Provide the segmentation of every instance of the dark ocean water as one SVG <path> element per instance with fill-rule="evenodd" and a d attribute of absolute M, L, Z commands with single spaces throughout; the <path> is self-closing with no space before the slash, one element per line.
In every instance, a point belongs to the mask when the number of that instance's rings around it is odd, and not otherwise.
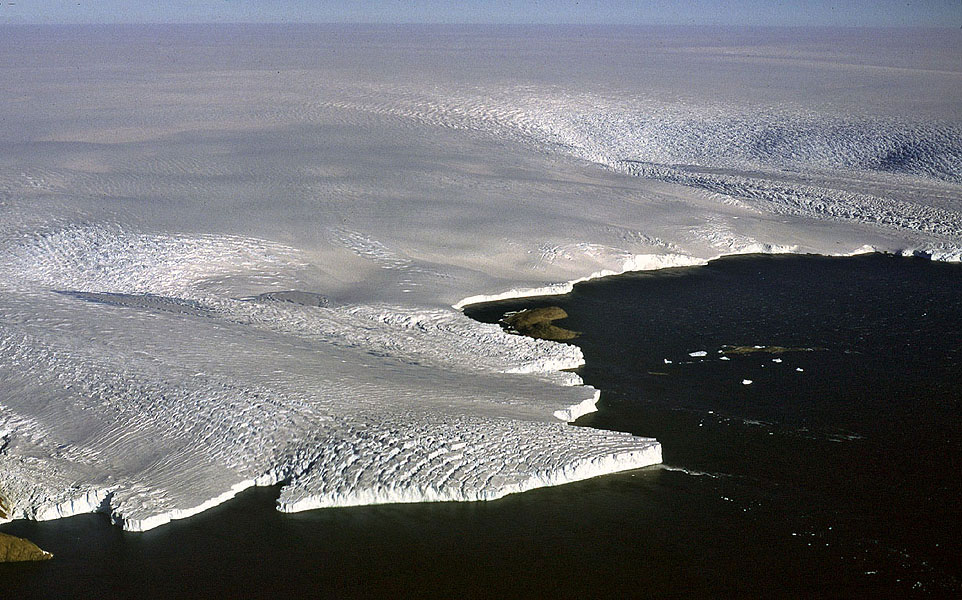
<path fill-rule="evenodd" d="M 531 598 L 655 597 L 660 598 L 865 598 L 960 597 L 962 585 L 962 266 L 869 254 L 852 258 L 746 256 L 719 260 L 707 266 L 619 276 L 580 284 L 569 295 L 476 305 L 465 311 L 474 318 L 495 322 L 507 311 L 540 306 L 561 305 L 571 316 L 557 324 L 583 333 L 575 342 L 585 351 L 584 381 L 603 390 L 599 411 L 578 421 L 578 425 L 628 431 L 662 440 L 666 465 L 518 495 L 487 503 L 401 505 L 320 510 L 286 516 L 273 510 L 276 488 L 256 489 L 201 515 L 142 534 L 120 532 L 98 514 L 53 521 L 7 523 L 0 531 L 29 538 L 57 555 L 53 561 L 29 565 L 0 565 L 0 598 L 280 597 Z"/>

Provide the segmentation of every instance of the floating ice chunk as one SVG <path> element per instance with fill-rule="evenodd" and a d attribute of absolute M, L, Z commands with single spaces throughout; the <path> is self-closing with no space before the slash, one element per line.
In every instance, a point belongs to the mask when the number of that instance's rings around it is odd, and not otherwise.
<path fill-rule="evenodd" d="M 707 351 L 694 351 L 696 352 L 691 352 L 690 351 L 689 356 L 694 357 L 703 357 L 707 356 Z"/>
<path fill-rule="evenodd" d="M 726 356 L 723 356 L 719 358 L 721 359 L 719 360 L 728 361 L 730 360 L 730 358 Z"/>
<path fill-rule="evenodd" d="M 797 367 L 796 370 L 798 372 L 803 372 L 804 370 L 803 368 L 799 367 Z"/>
<path fill-rule="evenodd" d="M 771 360 L 773 361 L 771 362 L 777 363 L 781 363 L 783 362 L 781 358 L 775 358 Z"/>
<path fill-rule="evenodd" d="M 664 364 L 672 364 L 673 361 L 670 360 L 666 358 L 664 360 Z"/>
<path fill-rule="evenodd" d="M 752 380 L 748 379 L 743 379 L 742 382 L 743 385 L 750 385 L 754 382 Z"/>

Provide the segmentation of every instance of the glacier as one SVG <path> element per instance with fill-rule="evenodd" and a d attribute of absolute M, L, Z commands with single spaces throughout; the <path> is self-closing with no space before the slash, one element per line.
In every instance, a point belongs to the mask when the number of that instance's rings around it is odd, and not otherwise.
<path fill-rule="evenodd" d="M 250 486 L 281 484 L 279 511 L 378 503 L 483 500 L 661 462 L 661 446 L 653 439 L 569 425 L 595 408 L 600 394 L 569 371 L 584 360 L 575 346 L 514 336 L 463 316 L 461 307 L 486 300 L 568 292 L 577 281 L 630 271 L 698 265 L 734 253 L 795 252 L 839 255 L 880 251 L 957 261 L 962 257 L 962 45 L 954 30 L 759 30 L 696 28 L 197 26 L 3 27 L 0 150 L 0 495 L 7 510 L 0 519 L 49 519 L 100 511 L 127 530 L 146 530 L 208 509 Z"/>

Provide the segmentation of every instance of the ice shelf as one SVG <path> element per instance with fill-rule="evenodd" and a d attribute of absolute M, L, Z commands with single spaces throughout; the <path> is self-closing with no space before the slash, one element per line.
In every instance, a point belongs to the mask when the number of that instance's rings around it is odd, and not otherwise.
<path fill-rule="evenodd" d="M 569 425 L 595 408 L 599 393 L 562 370 L 582 364 L 575 346 L 513 336 L 465 317 L 459 309 L 475 301 L 567 292 L 576 281 L 628 271 L 700 265 L 717 256 L 750 252 L 852 253 L 878 250 L 955 261 L 962 255 L 962 87 L 951 35 L 868 31 L 822 32 L 810 40 L 801 31 L 725 32 L 730 53 L 706 47 L 698 32 L 488 29 L 484 36 L 423 36 L 413 29 L 263 26 L 247 30 L 160 27 L 4 29 L 0 145 L 0 483 L 5 519 L 49 519 L 99 510 L 128 530 L 144 530 L 203 511 L 253 485 L 283 484 L 278 506 L 283 511 L 373 503 L 485 499 L 658 463 L 662 447 L 653 439 Z"/>

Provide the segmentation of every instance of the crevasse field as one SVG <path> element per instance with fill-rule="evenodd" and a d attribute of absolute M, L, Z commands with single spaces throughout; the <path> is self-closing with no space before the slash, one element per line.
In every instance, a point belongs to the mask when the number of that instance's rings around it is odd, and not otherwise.
<path fill-rule="evenodd" d="M 697 264 L 721 255 L 752 252 L 857 253 L 874 249 L 958 261 L 962 255 L 962 37 L 958 30 L 273 26 L 115 26 L 107 27 L 5 27 L 0 30 L 0 484 L 9 519 L 46 519 L 102 511 L 127 530 L 145 530 L 202 511 L 253 485 L 284 483 L 277 506 L 283 511 L 373 503 L 485 499 L 661 462 L 656 440 L 568 425 L 593 408 L 599 393 L 565 370 L 582 362 L 576 347 L 512 336 L 463 316 L 457 308 L 479 300 L 569 290 L 571 281 L 630 270 Z"/>

